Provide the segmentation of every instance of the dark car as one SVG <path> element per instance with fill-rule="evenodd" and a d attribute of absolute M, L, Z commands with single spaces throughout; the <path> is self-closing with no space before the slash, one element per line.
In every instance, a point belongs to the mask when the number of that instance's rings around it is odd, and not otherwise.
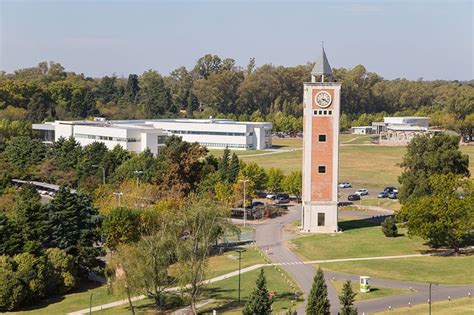
<path fill-rule="evenodd" d="M 276 204 L 282 204 L 289 203 L 290 201 L 289 195 L 287 194 L 278 194 L 276 198 L 273 203 Z"/>
<path fill-rule="evenodd" d="M 397 192 L 392 192 L 388 194 L 388 198 L 391 199 L 397 199 L 398 195 Z"/>
<path fill-rule="evenodd" d="M 398 193 L 398 189 L 395 187 L 391 187 L 392 186 L 388 187 L 385 187 L 384 192 L 386 192 L 390 194 L 391 193 Z"/>
<path fill-rule="evenodd" d="M 252 201 L 251 208 L 253 208 L 262 207 L 266 205 L 262 202 L 256 201 L 254 201 L 253 203 Z"/>
<path fill-rule="evenodd" d="M 360 195 L 354 194 L 352 194 L 348 196 L 348 200 L 351 201 L 356 201 L 361 199 Z"/>

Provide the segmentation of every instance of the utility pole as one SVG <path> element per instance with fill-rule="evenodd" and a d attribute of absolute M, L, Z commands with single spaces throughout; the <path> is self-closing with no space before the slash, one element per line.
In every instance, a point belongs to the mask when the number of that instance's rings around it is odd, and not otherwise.
<path fill-rule="evenodd" d="M 139 175 L 143 174 L 143 171 L 136 170 L 135 169 L 134 174 L 136 174 L 137 178 L 136 179 L 136 185 L 138 189 L 139 183 Z"/>
<path fill-rule="evenodd" d="M 433 314 L 432 313 L 431 311 L 432 297 L 432 285 L 435 284 L 433 285 L 438 285 L 437 283 L 431 283 L 430 281 L 429 286 L 429 301 L 428 299 L 429 305 L 429 315 Z"/>
<path fill-rule="evenodd" d="M 240 248 L 236 250 L 239 254 L 239 265 L 238 282 L 238 302 L 240 305 L 241 295 L 241 254 L 246 250 Z"/>
<path fill-rule="evenodd" d="M 243 179 L 245 180 L 239 180 L 239 182 L 243 182 L 244 193 L 243 194 L 243 207 L 244 213 L 243 217 L 244 225 L 244 229 L 246 226 L 247 215 L 246 206 L 246 182 L 250 181 L 247 179 Z"/>
<path fill-rule="evenodd" d="M 118 205 L 120 208 L 121 204 L 121 197 L 123 194 L 123 192 L 113 192 L 114 195 L 118 196 Z"/>

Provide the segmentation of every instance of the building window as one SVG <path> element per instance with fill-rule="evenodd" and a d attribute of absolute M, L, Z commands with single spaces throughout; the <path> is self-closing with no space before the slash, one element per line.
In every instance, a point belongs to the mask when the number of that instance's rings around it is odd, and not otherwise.
<path fill-rule="evenodd" d="M 327 110 L 324 110 L 323 113 L 325 115 L 327 115 Z"/>
<path fill-rule="evenodd" d="M 326 166 L 322 165 L 319 165 L 318 168 L 318 173 L 322 174 L 326 173 Z"/>
<path fill-rule="evenodd" d="M 319 142 L 326 142 L 326 135 L 324 134 L 319 134 L 318 139 Z"/>
<path fill-rule="evenodd" d="M 320 226 L 325 226 L 325 213 L 318 213 L 317 225 Z"/>
<path fill-rule="evenodd" d="M 332 115 L 332 110 L 329 110 L 328 113 L 328 115 Z"/>

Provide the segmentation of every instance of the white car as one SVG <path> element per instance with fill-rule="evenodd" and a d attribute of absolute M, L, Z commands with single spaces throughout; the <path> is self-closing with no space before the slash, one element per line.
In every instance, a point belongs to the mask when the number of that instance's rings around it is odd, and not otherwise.
<path fill-rule="evenodd" d="M 366 195 L 370 194 L 369 193 L 367 189 L 360 189 L 356 190 L 355 194 L 361 196 Z"/>
<path fill-rule="evenodd" d="M 342 182 L 344 183 L 339 183 L 338 187 L 341 188 L 350 188 L 352 187 L 350 183 L 346 182 Z"/>
<path fill-rule="evenodd" d="M 270 193 L 266 195 L 266 198 L 269 199 L 275 199 L 276 198 L 276 194 L 275 194 Z"/>

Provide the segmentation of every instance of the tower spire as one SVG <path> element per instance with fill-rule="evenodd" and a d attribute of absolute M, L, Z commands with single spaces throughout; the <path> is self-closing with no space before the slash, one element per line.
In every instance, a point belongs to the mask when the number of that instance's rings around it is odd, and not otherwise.
<path fill-rule="evenodd" d="M 320 57 L 316 62 L 311 73 L 311 79 L 312 82 L 316 82 L 316 78 L 321 75 L 321 82 L 324 82 L 325 77 L 326 79 L 327 77 L 328 81 L 332 81 L 332 77 L 333 75 L 332 70 L 325 53 L 324 46 L 324 40 L 322 43 L 322 53 Z"/>

